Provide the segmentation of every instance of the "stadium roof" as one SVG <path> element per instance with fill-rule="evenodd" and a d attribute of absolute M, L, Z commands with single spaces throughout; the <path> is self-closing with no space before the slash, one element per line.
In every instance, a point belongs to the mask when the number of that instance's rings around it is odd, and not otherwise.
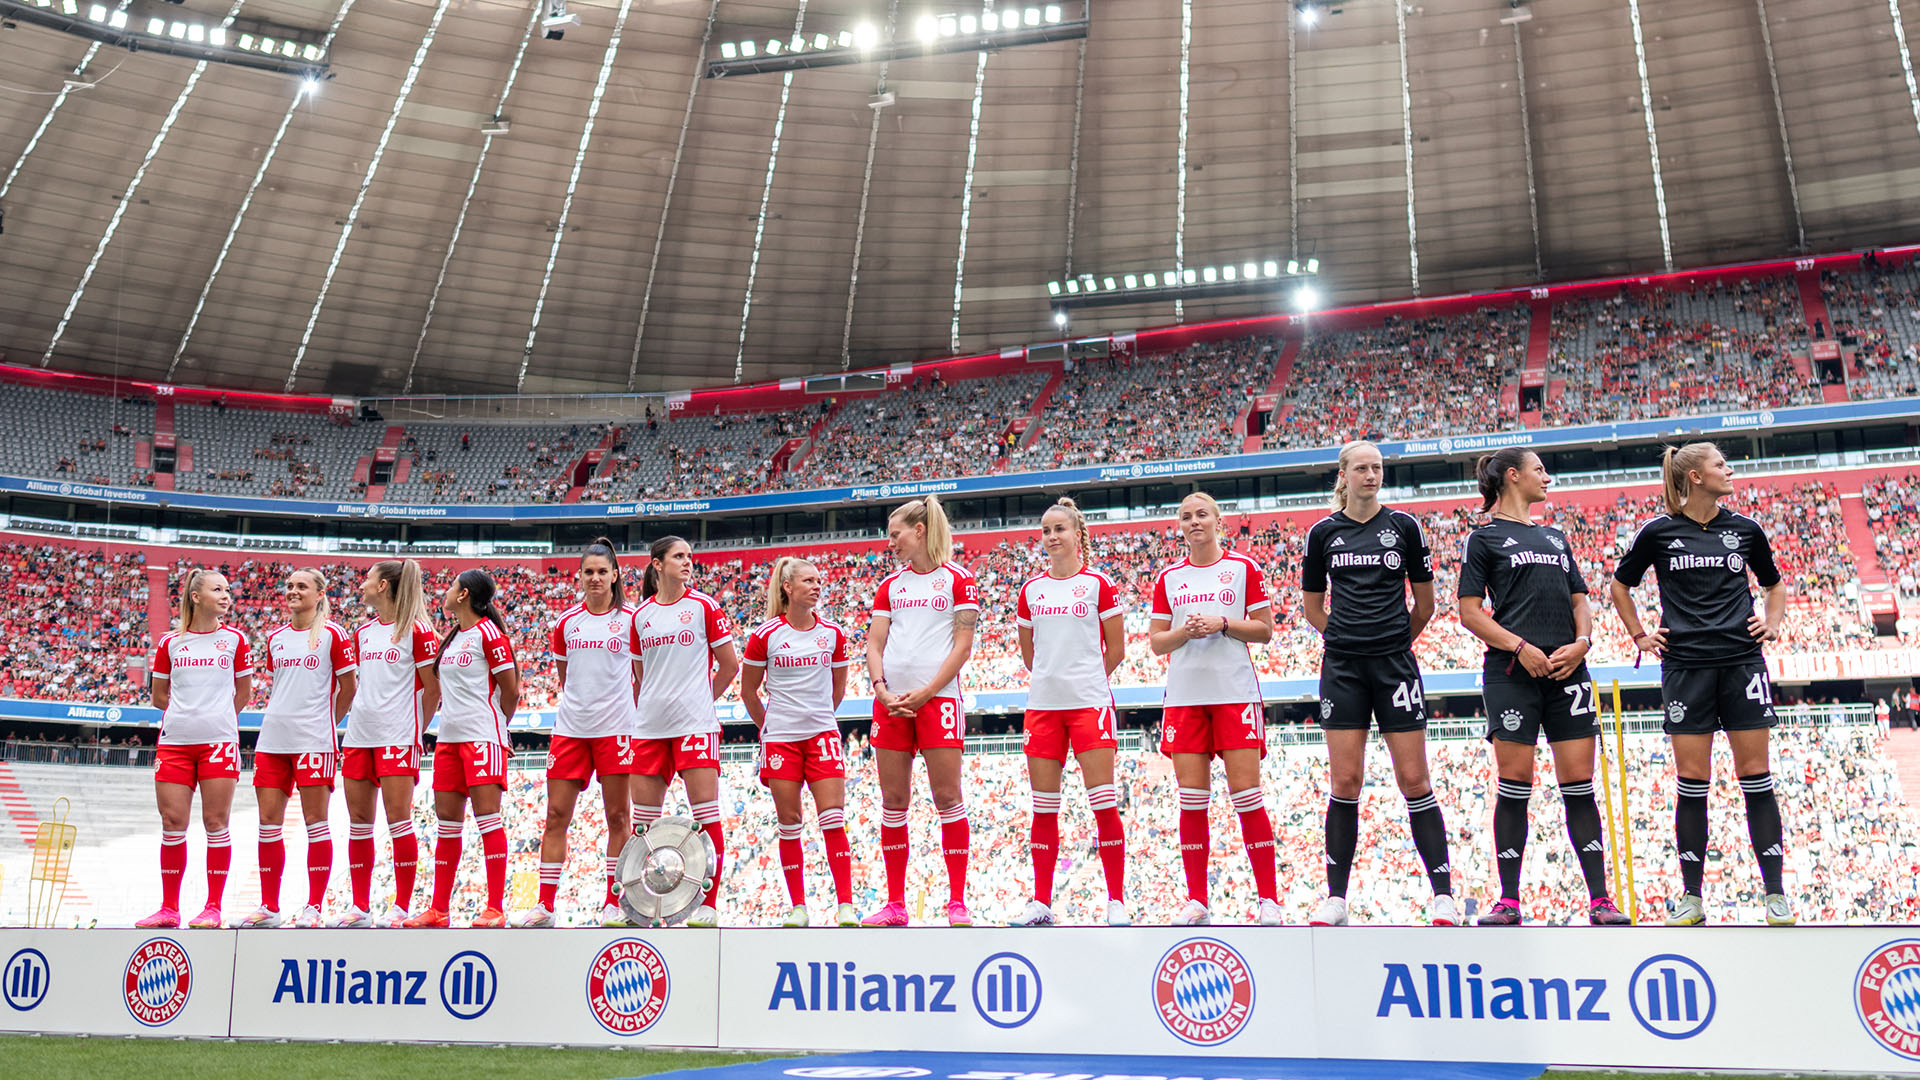
<path fill-rule="evenodd" d="M 1507 0 L 1336 0 L 1310 28 L 1268 0 L 1093 0 L 1086 39 L 776 74 L 699 78 L 725 42 L 791 40 L 802 0 L 570 0 L 581 22 L 546 40 L 534 0 L 351 0 L 326 59 L 332 76 L 295 106 L 299 77 L 212 63 L 192 86 L 192 59 L 109 47 L 27 23 L 0 32 L 0 347 L 7 361 L 192 383 L 347 394 L 658 390 L 832 370 L 856 366 L 986 350 L 1053 334 L 1044 285 L 1071 270 L 1101 274 L 1315 255 L 1327 301 L 1404 297 L 1920 238 L 1920 109 L 1893 15 L 1920 32 L 1920 0 L 1845 4 L 1782 0 L 1536 0 L 1517 23 Z M 907 40 L 921 17 L 962 8 L 913 0 L 810 0 L 798 25 L 805 39 L 895 17 Z M 340 0 L 244 0 L 237 13 L 321 38 L 341 10 Z M 219 25 L 227 2 L 128 0 L 135 30 L 150 17 Z M 1078 314 L 1075 332 L 1172 322 L 1165 302 Z M 1188 303 L 1187 320 L 1273 309 L 1272 297 Z M 583 157 L 575 162 L 618 17 L 626 14 Z M 482 134 L 498 111 L 508 132 Z"/>

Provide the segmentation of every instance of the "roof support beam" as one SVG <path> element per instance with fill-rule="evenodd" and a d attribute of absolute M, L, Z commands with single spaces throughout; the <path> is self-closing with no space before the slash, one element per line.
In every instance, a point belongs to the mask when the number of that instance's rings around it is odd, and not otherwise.
<path fill-rule="evenodd" d="M 571 210 L 610 73 L 616 59 L 633 0 L 621 0 L 618 10 L 589 101 L 586 115 L 574 158 L 534 306 L 516 380 L 516 391 L 522 390 L 533 355 L 536 338 L 553 278 L 559 252 L 565 238 Z"/>
<path fill-rule="evenodd" d="M 1299 219 L 1298 190 L 1299 186 L 1297 136 L 1297 97 L 1298 85 L 1296 63 L 1296 20 L 1289 11 L 1285 20 L 1287 33 L 1288 125 L 1288 194 L 1289 216 L 1289 257 L 1297 259 L 1299 252 Z"/>
<path fill-rule="evenodd" d="M 1077 217 L 1077 196 L 1084 99 L 1086 58 L 1086 42 L 1083 38 L 1078 45 L 1074 97 L 1073 126 L 1069 162 L 1063 278 L 1072 278 L 1074 269 L 1074 246 Z"/>
<path fill-rule="evenodd" d="M 695 72 L 690 83 L 683 111 L 683 116 L 667 183 L 642 298 L 634 342 L 631 352 L 627 390 L 633 391 L 637 378 L 637 367 L 649 315 L 651 299 L 679 170 L 682 162 L 693 109 L 699 87 L 704 80 L 707 53 L 717 16 L 718 0 L 711 0 L 696 61 Z"/>
<path fill-rule="evenodd" d="M 733 381 L 737 383 L 744 378 L 744 355 L 754 291 L 768 213 L 772 185 L 775 177 L 794 72 L 788 70 L 782 73 L 782 82 L 763 183 L 743 297 Z M 807 0 L 799 0 L 792 32 L 797 39 L 803 29 Z"/>
<path fill-rule="evenodd" d="M 1796 174 L 1794 166 L 1765 0 L 1755 0 L 1771 92 L 1779 132 L 1784 173 L 1788 186 L 1796 233 L 1796 252 L 1805 252 L 1807 247 Z"/>
<path fill-rule="evenodd" d="M 1186 219 L 1191 52 L 1193 0 L 1180 0 L 1181 29 L 1179 42 L 1178 75 L 1178 108 L 1176 166 L 1176 196 L 1174 242 L 1174 265 L 1177 273 L 1184 271 L 1184 235 Z M 1173 306 L 1174 322 L 1184 322 L 1184 302 L 1176 297 Z"/>
<path fill-rule="evenodd" d="M 1920 131 L 1920 86 L 1916 86 L 1916 76 L 1906 36 L 1903 17 L 1898 0 L 1887 0 L 1888 7 L 1905 81 L 1911 111 L 1916 123 L 1916 129 Z"/>
<path fill-rule="evenodd" d="M 1674 271 L 1674 264 L 1666 198 L 1662 173 L 1649 78 L 1639 0 L 1628 0 L 1628 8 L 1636 59 L 1644 122 L 1647 135 L 1664 269 L 1669 272 Z"/>
<path fill-rule="evenodd" d="M 450 0 L 439 0 L 399 88 L 382 132 L 375 144 L 368 166 L 343 225 L 285 381 L 282 391 L 290 393 L 294 390 L 298 374 L 343 255 L 400 116 L 434 40 Z"/>
<path fill-rule="evenodd" d="M 408 367 L 402 392 L 411 394 L 415 374 L 449 268 L 460 238 L 495 135 L 488 129 L 483 135 L 480 151 L 471 175 L 426 307 L 422 323 Z M 536 0 L 530 6 L 530 15 L 527 27 L 507 75 L 493 114 L 496 120 L 502 117 L 536 27 L 546 8 L 545 0 Z"/>
<path fill-rule="evenodd" d="M 960 347 L 960 321 L 965 267 L 983 99 L 985 75 L 989 53 L 983 49 L 977 54 L 975 77 L 971 101 L 967 150 L 961 200 L 959 230 L 951 314 L 949 349 L 957 353 Z M 993 0 L 984 0 L 984 10 L 993 11 Z"/>
<path fill-rule="evenodd" d="M 257 169 L 223 239 L 214 264 L 202 286 L 191 315 L 171 358 L 165 378 L 171 380 L 185 353 L 215 282 L 222 269 L 253 200 L 300 105 L 306 97 L 304 88 L 295 92 L 274 135 L 268 144 Z M 354 5 L 355 0 L 342 0 L 323 40 L 323 48 L 329 49 L 342 24 Z"/>
<path fill-rule="evenodd" d="M 1523 51 L 1523 40 L 1519 22 L 1511 25 L 1514 46 L 1519 109 L 1522 128 L 1527 200 L 1531 230 L 1535 281 L 1545 280 L 1543 261 L 1535 166 L 1532 149 L 1530 110 L 1527 94 L 1527 83 Z"/>
<path fill-rule="evenodd" d="M 195 63 L 185 83 L 150 143 L 146 153 L 120 197 L 98 242 L 52 334 L 41 360 L 41 367 L 48 366 L 104 254 L 114 237 L 128 207 L 132 204 L 144 178 L 205 71 L 210 61 L 201 59 Z M 222 23 L 223 27 L 231 24 L 245 0 L 234 0 Z"/>
<path fill-rule="evenodd" d="M 1411 290 L 1415 297 L 1421 293 L 1415 205 L 1410 78 L 1407 54 L 1407 32 L 1405 0 L 1392 0 L 1396 21 L 1402 115 L 1402 138 L 1404 150 L 1404 165 Z"/>
<path fill-rule="evenodd" d="M 871 184 L 876 156 L 878 135 L 884 108 L 876 102 L 886 91 L 889 63 L 883 60 L 879 65 L 875 89 L 876 101 L 871 109 L 869 137 L 865 161 L 860 201 L 856 221 L 847 298 L 845 308 L 840 359 L 842 371 L 850 367 L 850 347 L 866 221 L 870 203 Z M 888 33 L 890 38 L 897 26 L 898 0 L 891 0 L 888 13 Z"/>

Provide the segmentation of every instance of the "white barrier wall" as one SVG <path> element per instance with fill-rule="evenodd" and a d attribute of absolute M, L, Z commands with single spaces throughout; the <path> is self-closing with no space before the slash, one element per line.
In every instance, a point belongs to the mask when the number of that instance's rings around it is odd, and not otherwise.
<path fill-rule="evenodd" d="M 1920 1074 L 1920 928 L 1494 929 L 1127 928 L 853 931 L 218 931 L 184 932 L 0 930 L 0 1030 L 75 1033 L 733 1047 L 1500 1061 L 1631 1067 L 1663 1066 Z"/>

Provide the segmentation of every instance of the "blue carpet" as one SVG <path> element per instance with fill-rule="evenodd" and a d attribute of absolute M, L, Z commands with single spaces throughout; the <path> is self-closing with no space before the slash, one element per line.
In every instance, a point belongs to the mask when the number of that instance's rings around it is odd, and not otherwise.
<path fill-rule="evenodd" d="M 1533 1080 L 1545 1072 L 1545 1065 L 1454 1062 L 1186 1057 L 1094 1056 L 997 1053 L 863 1052 L 767 1060 L 759 1062 L 656 1074 L 652 1080 L 988 1080 L 1095 1080 L 1112 1075 L 1116 1080 L 1418 1080 Z"/>

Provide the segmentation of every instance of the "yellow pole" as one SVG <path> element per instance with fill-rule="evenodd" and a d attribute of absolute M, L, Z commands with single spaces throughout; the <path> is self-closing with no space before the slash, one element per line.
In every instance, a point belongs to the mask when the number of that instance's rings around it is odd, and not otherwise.
<path fill-rule="evenodd" d="M 1628 793 L 1620 683 L 1616 678 L 1612 685 L 1612 700 L 1616 735 L 1615 748 L 1618 764 L 1621 795 L 1621 832 L 1623 844 L 1620 860 L 1625 869 L 1626 891 L 1629 906 L 1628 913 L 1635 923 L 1639 922 L 1638 902 L 1634 874 L 1631 818 L 1628 803 Z"/>
<path fill-rule="evenodd" d="M 1613 782 L 1613 772 L 1608 763 L 1607 744 L 1604 728 L 1604 714 L 1599 703 L 1601 699 L 1597 682 L 1592 684 L 1594 710 L 1602 715 L 1601 736 L 1597 741 L 1597 748 L 1608 850 L 1616 854 L 1608 871 L 1613 896 L 1620 897 L 1624 881 L 1621 874 L 1618 855 L 1619 843 L 1614 813 L 1612 792 Z M 1621 798 L 1624 804 L 1624 791 Z"/>

